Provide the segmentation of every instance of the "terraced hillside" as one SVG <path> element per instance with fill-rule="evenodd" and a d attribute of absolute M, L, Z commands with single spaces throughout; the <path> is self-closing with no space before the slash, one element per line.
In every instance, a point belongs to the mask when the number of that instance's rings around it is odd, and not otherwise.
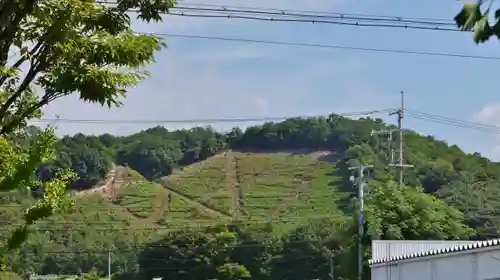
<path fill-rule="evenodd" d="M 336 202 L 343 198 L 343 194 L 338 193 L 333 186 L 338 179 L 332 175 L 334 168 L 333 164 L 319 159 L 312 153 L 273 153 L 269 154 L 257 153 L 226 152 L 200 163 L 187 167 L 183 171 L 162 179 L 162 185 L 182 198 L 198 204 L 200 209 L 212 214 L 212 218 L 247 220 L 256 222 L 271 221 L 295 224 L 309 219 L 335 215 L 339 213 Z"/>
<path fill-rule="evenodd" d="M 131 170 L 119 167 L 116 172 L 118 179 L 107 178 L 108 188 L 97 191 L 88 191 L 75 195 L 75 208 L 63 217 L 55 216 L 48 221 L 39 223 L 39 228 L 43 228 L 56 224 L 62 229 L 71 226 L 73 230 L 91 231 L 97 228 L 101 230 L 126 229 L 133 231 L 144 229 L 155 231 L 162 229 L 175 230 L 190 227 L 198 227 L 218 223 L 226 223 L 235 219 L 256 223 L 269 222 L 296 225 L 307 221 L 312 218 L 330 217 L 340 215 L 336 202 L 344 197 L 332 186 L 338 178 L 332 176 L 335 166 L 331 163 L 318 159 L 315 153 L 257 153 L 225 152 L 189 166 L 155 182 L 149 182 Z M 2 205 L 0 215 L 4 224 L 13 223 L 21 218 L 20 208 L 29 206 L 31 200 L 23 199 L 21 205 L 17 202 Z"/>

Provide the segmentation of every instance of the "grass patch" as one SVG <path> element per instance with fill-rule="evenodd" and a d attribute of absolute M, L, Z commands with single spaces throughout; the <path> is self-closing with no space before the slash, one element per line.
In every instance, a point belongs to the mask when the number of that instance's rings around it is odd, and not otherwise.
<path fill-rule="evenodd" d="M 228 180 L 233 180 L 235 196 L 243 195 L 243 204 L 238 218 L 259 222 L 272 220 L 285 225 L 300 223 L 309 219 L 341 215 L 337 203 L 345 196 L 336 190 L 334 186 L 339 179 L 331 175 L 335 169 L 335 164 L 319 161 L 308 155 L 249 153 L 242 153 L 234 152 L 229 156 L 212 159 L 211 164 L 204 164 L 202 168 L 185 168 L 182 174 L 177 176 L 171 187 L 184 193 L 187 197 L 204 204 L 220 212 L 229 214 L 232 207 L 232 189 Z M 200 218 L 190 212 L 190 208 L 178 200 L 172 204 L 178 204 L 179 210 L 172 210 L 167 223 L 174 224 L 175 219 L 184 217 L 195 220 Z M 233 165 L 228 164 L 228 160 L 234 160 Z M 228 170 L 228 166 L 233 166 L 234 171 Z M 229 178 L 232 171 L 236 178 Z M 238 194 L 238 186 L 241 190 Z"/>
<path fill-rule="evenodd" d="M 144 219 L 150 217 L 155 214 L 163 199 L 168 199 L 160 196 L 165 195 L 163 191 L 163 187 L 158 184 L 147 182 L 130 185 L 120 189 L 119 195 L 116 204 L 119 206 L 124 207 L 128 211 L 135 217 Z"/>

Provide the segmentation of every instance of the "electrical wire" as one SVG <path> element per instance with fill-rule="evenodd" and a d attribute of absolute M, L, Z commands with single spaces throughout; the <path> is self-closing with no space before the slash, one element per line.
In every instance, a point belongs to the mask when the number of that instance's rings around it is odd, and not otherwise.
<path fill-rule="evenodd" d="M 274 224 L 282 222 L 291 222 L 307 220 L 307 221 L 316 220 L 325 220 L 323 219 L 335 220 L 342 225 L 350 225 L 351 221 L 345 219 L 347 215 L 334 214 L 336 215 L 318 215 L 290 217 L 271 219 L 253 219 L 221 222 L 217 222 L 206 220 L 189 220 L 189 222 L 175 223 L 168 226 L 139 226 L 130 224 L 126 228 L 123 223 L 115 222 L 106 222 L 102 221 L 88 222 L 58 222 L 60 221 L 50 222 L 51 227 L 40 227 L 44 224 L 36 224 L 29 230 L 36 232 L 74 232 L 76 235 L 80 230 L 87 231 L 108 231 L 113 233 L 117 231 L 127 231 L 131 230 L 138 231 L 148 231 L 177 232 L 186 229 L 204 229 L 212 227 L 234 225 L 250 226 L 264 224 Z M 500 214 L 500 210 L 496 209 L 488 209 L 484 207 L 469 207 L 463 212 L 468 215 L 478 215 L 497 216 Z M 10 224 L 6 227 L 0 225 L 0 232 L 5 231 L 11 231 L 18 227 L 25 225 L 23 224 Z M 69 226 L 73 226 L 70 228 L 55 228 L 55 226 Z M 101 227 L 90 227 L 95 225 L 101 225 Z M 121 225 L 120 227 L 112 226 L 116 224 Z M 472 212 L 479 212 L 477 213 L 470 213 Z M 109 225 L 106 227 L 103 225 Z"/>
<path fill-rule="evenodd" d="M 457 28 L 450 28 L 435 26 L 400 24 L 367 23 L 359 22 L 352 22 L 328 20 L 314 19 L 286 18 L 264 17 L 250 16 L 234 14 L 207 14 L 183 13 L 169 12 L 167 15 L 184 17 L 203 18 L 235 19 L 276 22 L 295 23 L 327 24 L 336 25 L 363 27 L 368 27 L 391 28 L 409 29 L 430 30 L 437 31 L 460 32 L 465 32 Z"/>
<path fill-rule="evenodd" d="M 436 56 L 443 56 L 494 60 L 500 60 L 500 57 L 484 56 L 478 56 L 462 54 L 445 53 L 425 52 L 411 51 L 391 49 L 380 49 L 330 45 L 310 44 L 291 42 L 286 42 L 259 40 L 239 38 L 235 38 L 208 36 L 199 36 L 183 34 L 161 34 L 157 33 L 157 35 L 182 38 L 218 40 L 273 44 L 280 45 L 316 47 L 321 48 L 326 48 L 345 49 L 376 52 L 381 52 L 400 53 L 421 55 Z M 322 16 L 336 17 L 340 19 L 359 19 L 375 21 L 379 21 L 384 20 L 398 22 L 410 22 L 437 25 L 445 25 L 450 26 L 455 24 L 451 21 L 445 21 L 441 19 L 425 19 L 428 21 L 421 21 L 425 18 L 410 18 L 406 21 L 403 17 L 397 16 L 378 16 L 357 14 L 331 13 L 328 15 L 315 15 Z M 462 30 L 455 28 L 448 29 L 439 27 L 411 26 L 406 24 L 402 25 L 382 24 L 364 24 L 357 22 L 341 22 L 335 21 L 329 23 L 347 25 L 360 26 L 410 28 L 450 31 L 457 31 L 462 32 Z M 251 17 L 234 15 L 192 15 L 170 12 L 171 15 L 183 16 L 204 17 L 235 18 L 252 19 Z M 255 8 L 248 10 L 248 6 L 245 11 L 233 9 L 229 11 L 235 12 L 272 13 L 283 15 L 291 12 L 284 10 L 272 11 L 264 9 L 261 11 L 256 11 Z M 328 21 L 314 20 L 286 19 L 282 19 L 284 21 L 303 21 L 317 23 L 328 23 Z M 195 9 L 200 10 L 208 8 L 203 8 L 179 6 L 176 8 L 187 10 L 191 10 Z M 219 6 L 217 11 L 222 12 L 228 12 L 228 6 Z M 314 15 L 295 12 L 293 15 L 298 16 L 314 16 Z M 281 19 L 272 18 L 260 18 L 259 20 L 279 21 Z M 116 5 L 116 2 L 106 1 L 99 1 L 102 3 L 112 4 Z M 207 5 L 212 7 L 215 5 Z"/>
<path fill-rule="evenodd" d="M 47 118 L 36 120 L 30 120 L 30 122 L 37 123 L 81 123 L 104 124 L 116 123 L 123 124 L 193 124 L 230 123 L 264 122 L 281 121 L 288 119 L 299 118 L 309 118 L 324 117 L 324 115 L 306 115 L 302 116 L 273 117 L 255 118 L 225 118 L 203 119 L 184 119 L 144 120 L 137 119 L 133 120 L 121 120 L 99 119 L 75 119 L 53 118 Z M 334 115 L 345 117 L 351 117 L 377 114 L 389 112 L 394 109 L 382 109 L 380 110 L 361 111 L 355 112 L 350 112 L 335 114 Z"/>
<path fill-rule="evenodd" d="M 220 4 L 212 4 L 200 3 L 188 1 L 177 1 L 183 5 L 199 6 L 204 7 L 210 7 L 229 8 L 236 9 L 257 10 L 272 11 L 276 12 L 289 13 L 314 14 L 319 15 L 326 15 L 344 17 L 342 16 L 349 17 L 378 18 L 382 18 L 397 21 L 402 19 L 415 20 L 419 20 L 436 22 L 440 22 L 451 25 L 455 25 L 455 22 L 449 19 L 438 18 L 422 17 L 411 17 L 401 16 L 385 15 L 367 14 L 355 13 L 333 12 L 329 12 L 309 10 L 291 9 L 268 8 L 264 7 L 248 6 L 224 5 Z M 116 4 L 116 2 L 108 1 L 104 2 L 108 2 Z"/>
<path fill-rule="evenodd" d="M 488 125 L 467 121 L 436 115 L 431 114 L 419 111 L 409 109 L 405 109 L 405 114 L 415 119 L 433 122 L 456 127 L 474 130 L 490 133 L 496 133 L 494 134 L 500 133 L 500 127 L 492 125 Z"/>
<path fill-rule="evenodd" d="M 162 271 L 168 271 L 191 270 L 194 268 L 211 266 L 209 265 L 205 265 L 201 264 L 199 265 L 183 267 L 166 267 L 164 266 L 156 268 L 148 268 L 144 270 L 139 270 L 139 272 L 157 271 L 161 272 Z M 318 259 L 318 255 L 306 255 L 304 256 L 297 257 L 282 259 L 275 259 L 271 260 L 271 262 L 276 263 L 286 263 L 294 261 L 303 260 L 311 260 Z M 253 260 L 249 261 L 238 261 L 238 264 L 243 265 L 248 265 L 262 263 L 262 261 L 260 260 Z M 145 258 L 141 260 L 162 261 L 164 262 L 168 260 L 163 259 L 157 259 Z M 323 258 L 327 258 L 327 256 L 323 256 Z"/>
<path fill-rule="evenodd" d="M 390 49 L 370 48 L 350 46 L 319 44 L 303 43 L 297 42 L 277 41 L 241 38 L 213 36 L 204 36 L 184 34 L 164 33 L 141 33 L 143 34 L 190 39 L 197 39 L 214 40 L 238 42 L 254 43 L 280 45 L 303 47 L 307 47 L 331 49 L 355 50 L 359 51 L 392 53 L 435 56 L 476 59 L 489 60 L 500 60 L 500 57 L 490 56 L 482 56 L 452 53 L 412 51 L 397 49 Z M 412 28 L 411 26 L 405 25 L 396 26 L 388 25 L 367 24 L 366 26 L 393 27 L 404 28 Z M 438 27 L 414 27 L 420 29 L 443 30 Z M 337 24 L 344 24 L 358 26 L 364 26 L 357 23 L 352 23 L 334 22 Z M 394 21 L 402 21 L 402 17 L 392 16 L 390 17 Z M 206 17 L 222 17 L 227 18 L 227 15 L 209 15 Z M 104 1 L 98 1 L 99 3 L 110 4 L 116 4 L 116 2 Z M 433 19 L 437 21 L 430 23 L 435 24 L 444 24 L 438 19 Z M 344 17 L 346 15 L 355 15 L 353 14 L 343 14 L 339 13 L 340 17 Z M 185 14 L 173 14 L 171 15 L 186 16 L 189 16 Z M 462 31 L 457 29 L 451 29 L 447 31 Z M 367 18 L 370 20 L 378 20 L 378 18 Z M 263 19 L 265 20 L 278 21 L 275 19 L 269 19 Z M 360 17 L 362 15 L 359 14 L 356 16 Z M 198 17 L 199 15 L 190 15 Z M 320 21 L 311 21 L 315 23 Z M 295 21 L 295 19 L 291 19 L 291 21 Z M 451 24 L 449 21 L 447 25 Z M 183 7 L 187 9 L 188 7 Z"/>
<path fill-rule="evenodd" d="M 397 49 L 372 48 L 351 46 L 323 44 L 305 43 L 286 41 L 265 40 L 234 37 L 212 36 L 193 35 L 176 33 L 153 33 L 139 32 L 139 34 L 151 35 L 169 38 L 167 37 L 203 40 L 211 40 L 233 42 L 255 43 L 260 44 L 276 45 L 300 47 L 317 48 L 327 49 L 346 50 L 370 52 L 387 53 L 414 55 L 431 56 L 443 57 L 466 58 L 471 59 L 492 60 L 499 61 L 500 57 L 494 56 L 483 56 L 441 52 L 426 52 Z"/>
<path fill-rule="evenodd" d="M 114 210 L 115 211 L 120 211 L 120 209 L 129 211 L 140 210 L 145 210 L 145 207 L 136 205 L 132 206 L 125 206 L 121 205 L 115 206 L 110 206 L 100 205 L 98 206 L 94 206 L 90 209 L 109 209 L 112 214 Z M 288 196 L 266 196 L 268 197 L 260 196 L 258 198 L 250 197 L 245 197 L 249 200 L 262 201 L 271 200 L 278 203 L 283 200 L 293 199 L 295 202 L 295 195 L 295 194 Z M 0 205 L 0 209 L 24 208 L 25 210 L 31 206 L 22 205 L 18 204 L 6 204 L 4 205 Z M 296 201 L 309 202 L 313 202 L 316 206 L 318 202 L 321 206 L 321 204 L 324 200 L 311 199 L 301 200 L 299 197 Z M 193 179 L 201 180 L 201 178 L 195 177 L 183 177 L 183 180 L 188 180 L 193 183 Z M 258 208 L 257 206 L 249 205 L 246 206 Z M 83 207 L 83 204 L 78 206 Z M 70 214 L 76 214 L 74 213 L 67 213 Z M 199 201 L 194 201 L 197 203 Z M 0 223 L 2 222 L 0 218 Z"/>
<path fill-rule="evenodd" d="M 32 123 L 77 123 L 100 124 L 120 123 L 121 124 L 170 124 L 174 123 L 179 124 L 199 124 L 222 123 L 235 123 L 258 122 L 264 122 L 281 121 L 296 118 L 310 118 L 325 117 L 322 115 L 304 115 L 302 116 L 274 117 L 260 118 L 243 118 L 209 119 L 160 120 L 121 120 L 99 119 L 75 119 L 53 118 L 47 118 L 36 120 L 31 120 Z M 441 116 L 410 109 L 405 109 L 405 114 L 416 119 L 424 120 L 462 128 L 472 129 L 485 132 L 494 133 L 500 133 L 500 127 L 492 125 L 488 125 Z M 382 113 L 391 112 L 395 109 L 383 109 L 381 110 L 376 110 L 336 114 L 336 115 L 346 117 L 367 116 Z"/>
<path fill-rule="evenodd" d="M 54 228 L 53 225 L 60 225 L 56 222 L 50 223 L 51 227 L 44 228 L 42 227 L 35 227 L 30 230 L 35 231 L 55 232 L 66 231 L 66 232 L 80 230 L 114 231 L 121 230 L 125 231 L 132 230 L 142 230 L 165 231 L 167 232 L 172 231 L 177 231 L 183 229 L 212 227 L 226 225 L 233 223 L 245 225 L 266 224 L 270 223 L 291 222 L 305 220 L 339 219 L 346 217 L 342 215 L 338 214 L 336 215 L 320 215 L 306 216 L 290 217 L 271 219 L 252 219 L 236 221 L 219 222 L 207 221 L 198 221 L 195 223 L 190 222 L 185 224 L 179 223 L 174 223 L 169 226 L 147 226 L 143 227 L 130 225 L 126 227 L 95 227 L 89 228 L 87 224 L 83 224 L 81 228 L 76 227 L 66 228 Z M 0 231 L 11 231 L 15 228 L 25 224 L 9 224 L 8 227 L 0 227 Z M 78 223 L 66 223 L 72 225 L 78 225 Z M 104 222 L 101 224 L 109 224 Z M 196 222 L 196 220 L 192 221 Z"/>
<path fill-rule="evenodd" d="M 274 11 L 267 9 L 260 9 L 258 8 L 248 9 L 224 6 L 219 7 L 213 6 L 200 5 L 198 6 L 195 5 L 191 7 L 187 6 L 177 6 L 172 9 L 176 10 L 185 11 L 210 12 L 232 13 L 241 14 L 252 14 L 276 16 L 286 16 L 300 18 L 302 17 L 307 18 L 313 18 L 345 20 L 360 21 L 372 21 L 404 23 L 416 24 L 431 25 L 453 26 L 456 27 L 456 23 L 452 21 L 433 21 L 412 19 L 408 19 L 401 17 L 382 17 L 335 13 L 326 14 L 291 11 L 284 10 Z"/>
<path fill-rule="evenodd" d="M 176 271 L 183 274 L 186 271 L 192 270 L 198 268 L 204 268 L 214 265 L 208 264 L 203 264 L 195 265 L 180 267 L 169 267 L 166 263 L 159 267 L 155 267 L 139 268 L 135 273 L 158 272 Z M 303 256 L 281 259 L 281 258 L 268 260 L 275 264 L 278 263 L 288 263 L 293 261 L 306 260 L 317 260 L 321 256 L 316 255 L 307 255 Z M 248 260 L 244 261 L 238 260 L 237 263 L 241 265 L 246 265 L 259 264 L 263 262 L 262 260 Z M 164 262 L 169 261 L 169 259 L 143 258 L 139 258 L 144 261 L 160 261 Z M 324 261 L 328 261 L 330 256 L 322 256 Z M 34 255 L 29 253 L 23 253 L 23 255 Z M 81 272 L 73 274 L 76 275 L 81 275 Z M 175 260 L 181 262 L 185 262 L 185 260 Z M 107 255 L 108 253 L 102 253 Z M 280 257 L 279 255 L 275 257 Z M 328 258 L 327 260 L 324 259 Z"/>
<path fill-rule="evenodd" d="M 280 15 L 287 14 L 305 14 L 319 16 L 329 16 L 333 18 L 345 18 L 366 19 L 381 19 L 389 21 L 407 22 L 408 21 L 422 21 L 431 22 L 432 24 L 437 23 L 447 25 L 455 25 L 454 20 L 440 18 L 420 17 L 395 16 L 391 15 L 384 15 L 368 14 L 356 13 L 334 12 L 317 11 L 311 10 L 289 9 L 273 8 L 250 6 L 224 5 L 220 4 L 213 4 L 199 3 L 188 1 L 178 1 L 182 6 L 189 7 L 204 7 L 217 8 L 224 11 L 229 9 L 248 10 L 253 12 L 257 11 L 261 11 L 279 13 Z M 117 5 L 117 1 L 99 0 L 95 3 Z M 176 4 L 173 9 L 180 7 Z"/>
<path fill-rule="evenodd" d="M 86 248 L 82 250 L 86 253 L 99 254 L 120 253 L 132 252 L 136 252 L 138 250 L 158 249 L 165 248 L 169 248 L 173 245 L 179 246 L 181 244 L 173 242 L 161 245 L 133 245 L 128 248 L 119 249 L 115 247 L 116 248 L 108 248 L 96 249 Z M 258 244 L 251 243 L 249 244 L 243 244 L 228 246 L 224 246 L 225 249 L 252 248 L 267 247 L 269 244 L 262 243 Z M 305 243 L 326 244 L 330 242 L 327 240 L 319 242 L 318 241 L 302 240 L 298 240 L 296 241 L 289 241 L 285 244 L 303 244 Z M 70 254 L 68 255 L 77 254 L 81 254 L 83 251 L 74 252 L 61 250 L 55 251 L 50 251 L 50 250 L 46 253 L 51 254 Z M 181 245 L 194 245 L 192 244 L 186 243 Z M 158 259 L 154 259 L 148 258 L 148 260 L 160 260 Z"/>
<path fill-rule="evenodd" d="M 433 21 L 418 19 L 409 19 L 395 16 L 391 17 L 385 16 L 368 16 L 338 13 L 323 14 L 319 13 L 295 12 L 284 10 L 276 10 L 253 8 L 232 7 L 224 6 L 190 5 L 177 5 L 164 14 L 176 16 L 207 18 L 239 19 L 278 22 L 318 23 L 327 24 L 356 26 L 359 27 L 375 27 L 398 28 L 462 32 L 454 22 L 438 20 Z M 117 3 L 112 1 L 98 1 L 98 3 L 109 5 L 111 7 L 115 7 Z M 131 9 L 127 12 L 137 12 L 137 9 Z M 191 12 L 198 12 L 196 13 L 186 13 L 186 11 Z M 445 26 L 454 26 L 452 28 Z"/>

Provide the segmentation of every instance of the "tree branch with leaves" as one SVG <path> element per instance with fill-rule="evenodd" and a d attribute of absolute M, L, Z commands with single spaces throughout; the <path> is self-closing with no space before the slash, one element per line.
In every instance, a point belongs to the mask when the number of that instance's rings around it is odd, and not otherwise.
<path fill-rule="evenodd" d="M 136 85 L 149 75 L 143 68 L 154 61 L 154 56 L 164 45 L 160 37 L 134 33 L 131 27 L 131 19 L 127 11 L 132 10 L 137 13 L 138 19 L 148 21 L 160 21 L 162 15 L 175 5 L 175 0 L 118 0 L 115 5 L 106 5 L 93 0 L 0 0 L 0 152 L 2 173 L 0 177 L 0 192 L 19 190 L 25 191 L 34 185 L 42 186 L 43 198 L 38 204 L 28 210 L 25 216 L 26 225 L 18 229 L 6 248 L 11 249 L 18 247 L 26 237 L 29 225 L 64 208 L 65 187 L 74 177 L 74 173 L 60 172 L 58 177 L 48 182 L 39 182 L 34 174 L 40 165 L 54 158 L 55 131 L 51 128 L 41 133 L 28 149 L 18 150 L 10 138 L 24 128 L 29 120 L 42 117 L 42 108 L 54 100 L 75 94 L 84 102 L 89 102 L 111 107 L 120 106 L 128 88 Z"/>
<path fill-rule="evenodd" d="M 495 1 L 491 0 L 486 1 L 482 0 L 480 1 L 476 1 L 465 3 L 460 12 L 456 15 L 454 19 L 458 27 L 465 31 L 474 31 L 474 40 L 477 44 L 486 42 L 493 36 L 500 38 L 500 9 L 492 9 L 492 6 Z M 494 20 L 490 22 L 490 17 L 491 13 L 494 13 Z"/>

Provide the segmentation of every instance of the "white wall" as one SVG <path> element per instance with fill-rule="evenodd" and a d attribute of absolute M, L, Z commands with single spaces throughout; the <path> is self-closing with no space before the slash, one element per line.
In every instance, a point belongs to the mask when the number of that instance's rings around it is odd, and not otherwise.
<path fill-rule="evenodd" d="M 372 280 L 500 280 L 500 248 L 488 251 L 464 252 L 453 254 L 445 254 L 438 256 L 418 258 L 401 261 L 390 266 L 384 265 L 377 265 L 372 267 Z"/>

